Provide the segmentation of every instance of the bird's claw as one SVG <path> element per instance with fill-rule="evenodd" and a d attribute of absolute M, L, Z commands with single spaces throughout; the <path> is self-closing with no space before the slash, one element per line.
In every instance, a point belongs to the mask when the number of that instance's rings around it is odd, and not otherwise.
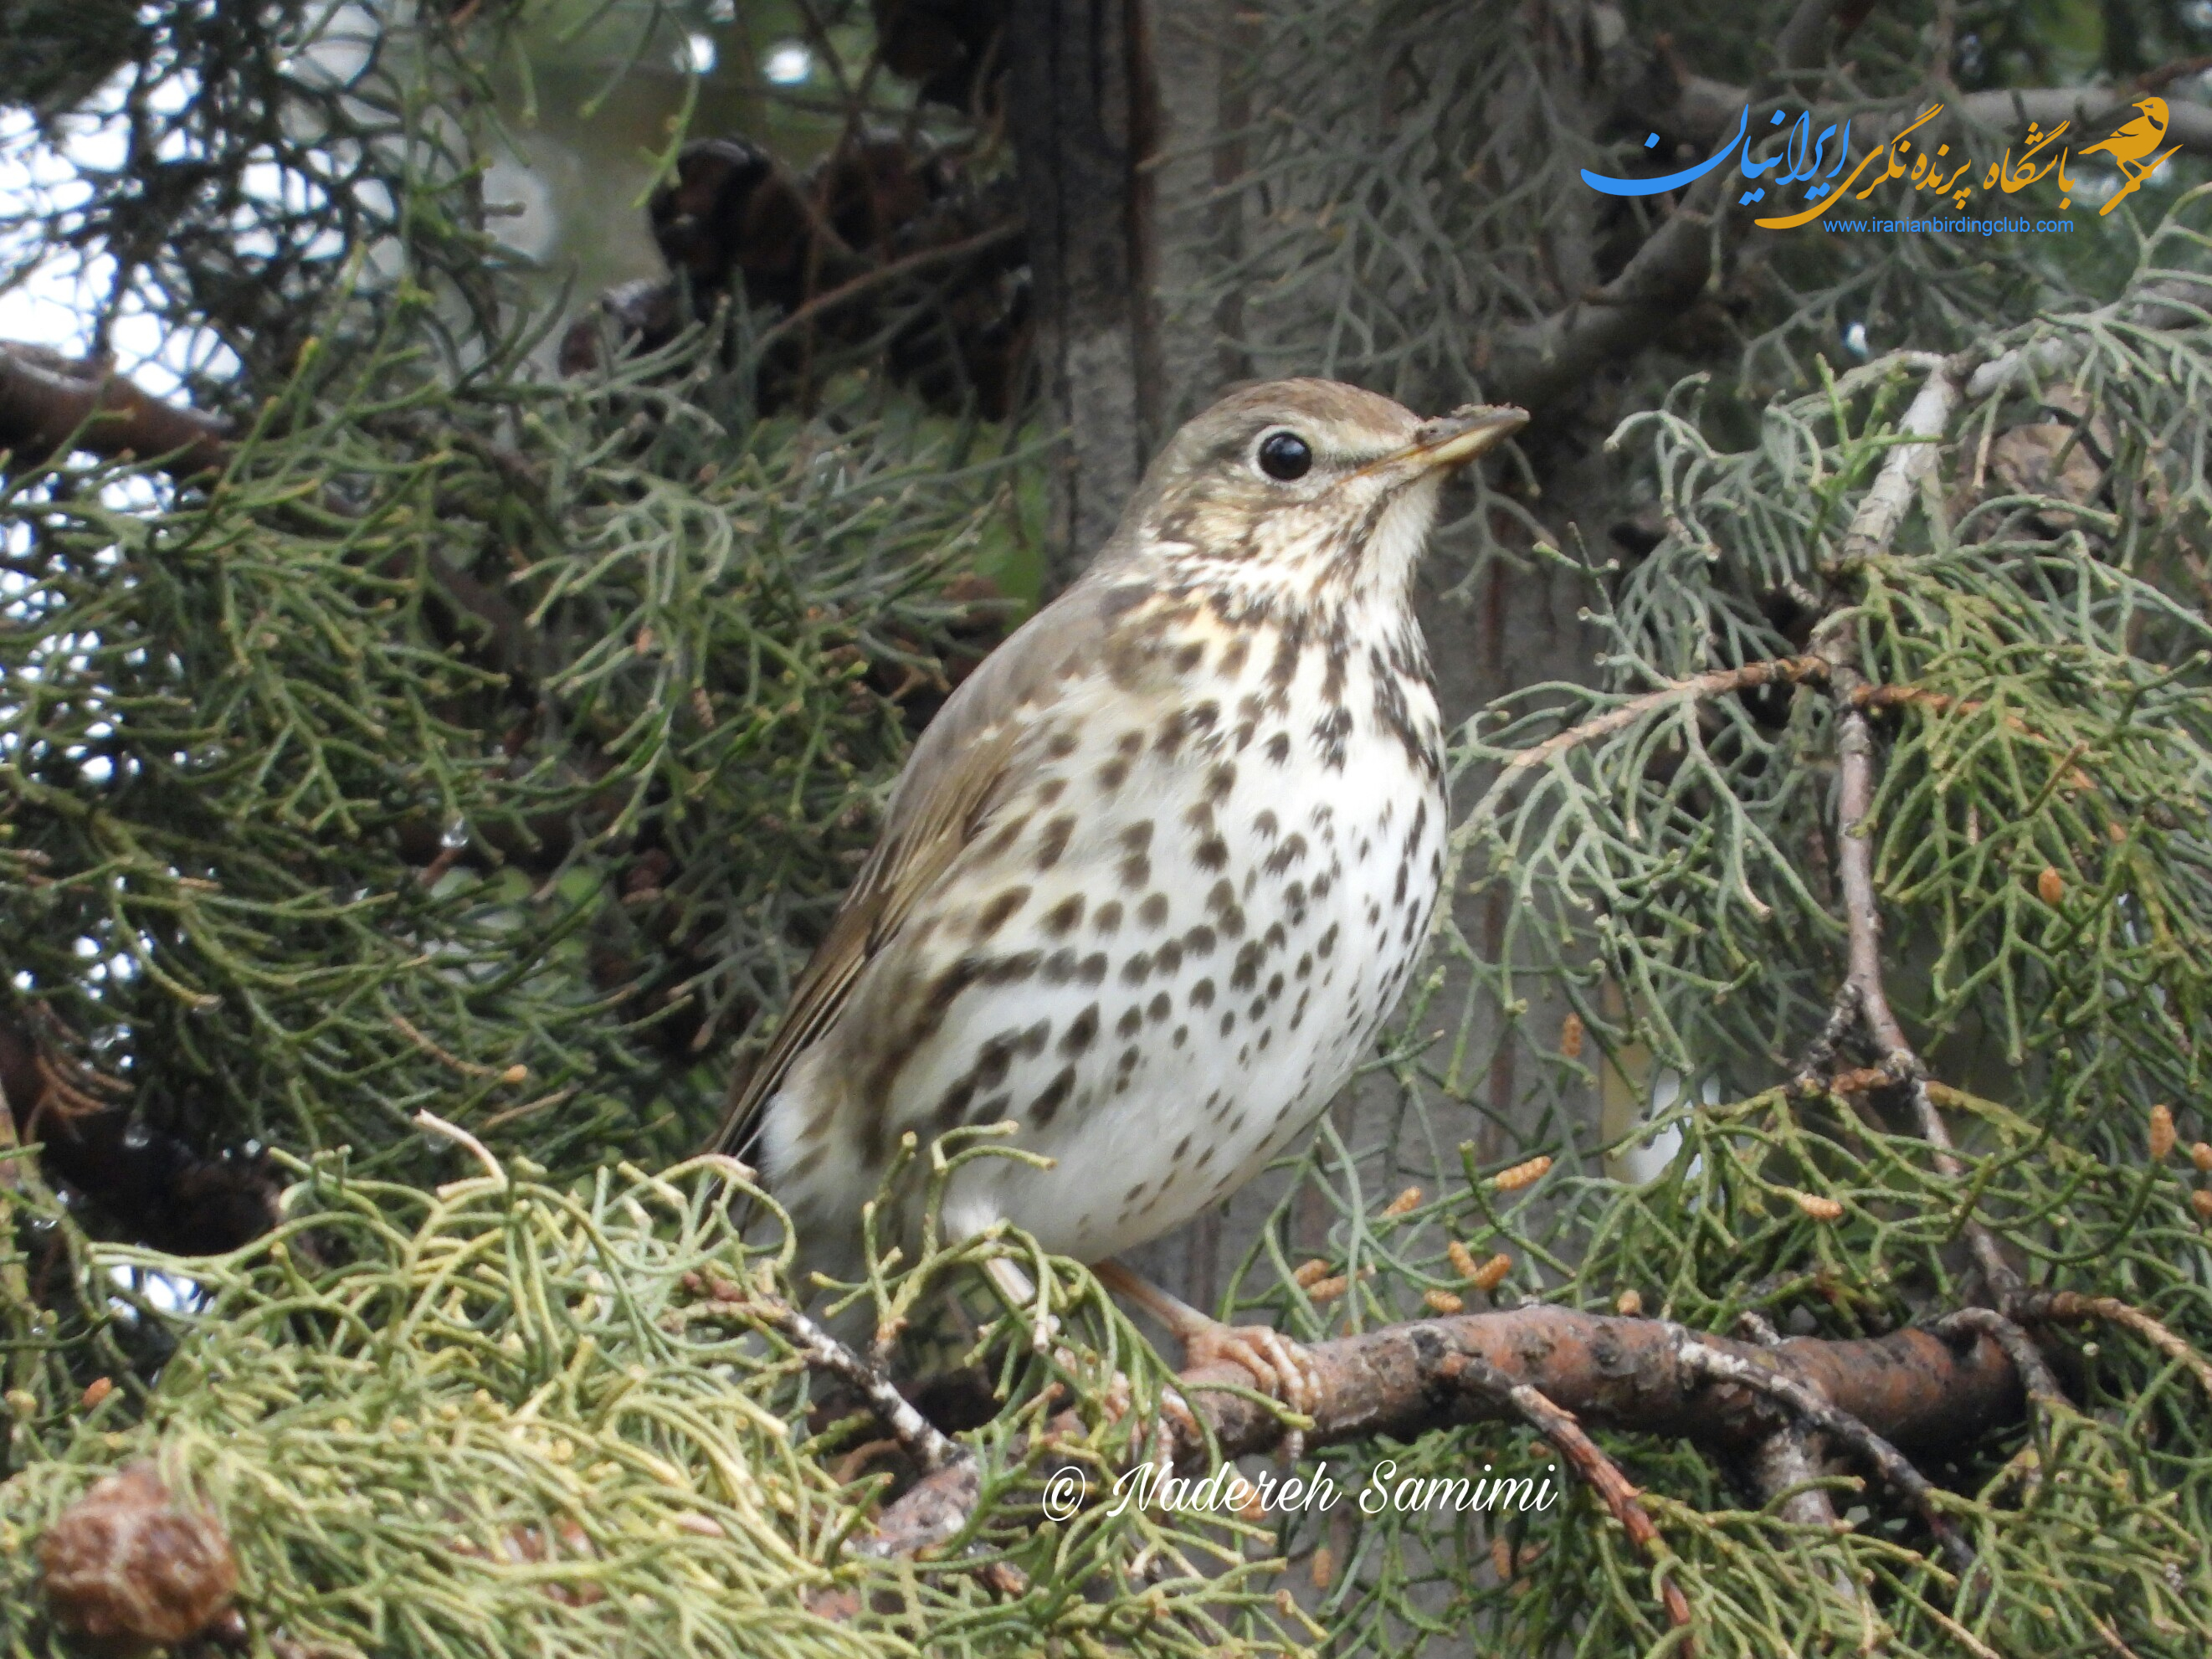
<path fill-rule="evenodd" d="M 1248 1373 L 1258 1391 L 1302 1417 L 1311 1417 L 1320 1393 L 1307 1350 L 1269 1326 L 1231 1326 L 1211 1322 L 1185 1336 L 1185 1369 L 1218 1363 L 1230 1364 Z M 1294 1428 L 1285 1437 L 1281 1448 L 1288 1461 L 1296 1462 L 1303 1455 L 1303 1431 Z"/>

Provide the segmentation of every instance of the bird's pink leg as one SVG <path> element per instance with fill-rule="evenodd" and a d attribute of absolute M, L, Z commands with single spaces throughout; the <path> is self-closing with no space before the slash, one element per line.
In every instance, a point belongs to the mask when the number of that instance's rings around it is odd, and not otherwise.
<path fill-rule="evenodd" d="M 1310 1415 L 1318 1393 L 1306 1352 L 1299 1345 L 1267 1326 L 1229 1326 L 1213 1319 L 1118 1262 L 1110 1260 L 1093 1265 L 1092 1272 L 1103 1285 L 1146 1310 L 1172 1332 L 1183 1346 L 1186 1370 L 1224 1359 L 1247 1371 L 1258 1390 L 1303 1415 Z"/>

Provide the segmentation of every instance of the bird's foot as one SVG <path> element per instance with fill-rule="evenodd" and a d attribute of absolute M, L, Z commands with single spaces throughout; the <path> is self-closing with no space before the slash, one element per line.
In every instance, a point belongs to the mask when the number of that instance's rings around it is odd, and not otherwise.
<path fill-rule="evenodd" d="M 1177 1333 L 1183 1341 L 1185 1371 L 1212 1364 L 1231 1364 L 1247 1372 L 1257 1391 L 1302 1417 L 1311 1418 L 1320 1393 L 1309 1351 L 1273 1328 L 1267 1326 L 1231 1326 L 1207 1319 L 1199 1327 Z M 1294 1463 L 1304 1455 L 1303 1431 L 1293 1427 L 1285 1437 L 1281 1448 L 1286 1460 Z"/>
<path fill-rule="evenodd" d="M 1125 1295 L 1157 1317 L 1182 1342 L 1185 1371 L 1215 1364 L 1234 1366 L 1249 1375 L 1255 1390 L 1302 1417 L 1311 1417 L 1319 1395 L 1310 1355 L 1304 1347 L 1269 1326 L 1229 1326 L 1207 1316 L 1115 1261 L 1107 1261 L 1093 1267 L 1102 1284 Z M 1178 1394 L 1170 1412 L 1193 1438 L 1201 1438 L 1194 1416 Z M 1295 1428 L 1285 1437 L 1282 1449 L 1293 1462 L 1303 1455 L 1303 1431 Z"/>

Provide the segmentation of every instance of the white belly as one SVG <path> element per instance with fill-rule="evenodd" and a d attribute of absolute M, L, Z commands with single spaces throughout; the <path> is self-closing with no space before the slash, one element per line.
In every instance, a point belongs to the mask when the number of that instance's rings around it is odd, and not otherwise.
<path fill-rule="evenodd" d="M 1170 1230 L 1232 1191 L 1298 1140 L 1369 1049 L 1420 951 L 1441 870 L 1446 805 L 1437 769 L 1435 702 L 1423 685 L 1394 703 L 1379 696 L 1369 659 L 1310 650 L 1289 688 L 1268 680 L 1269 653 L 1254 648 L 1243 678 L 1139 699 L 1103 683 L 1054 705 L 1058 729 L 1081 734 L 1000 807 L 934 899 L 858 988 L 848 1023 L 872 1006 L 910 1008 L 890 987 L 963 981 L 874 1099 L 842 1037 L 803 1055 L 768 1112 L 767 1171 L 801 1228 L 839 1250 L 880 1177 L 886 1139 L 1012 1120 L 1015 1144 L 1054 1161 L 1048 1169 L 990 1157 L 964 1164 L 947 1188 L 943 1219 L 955 1237 L 1011 1220 L 1053 1252 L 1095 1261 Z"/>

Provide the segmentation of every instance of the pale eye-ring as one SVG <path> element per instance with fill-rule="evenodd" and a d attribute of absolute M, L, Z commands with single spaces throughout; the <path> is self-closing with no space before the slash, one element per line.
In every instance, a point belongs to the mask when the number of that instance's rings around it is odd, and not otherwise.
<path fill-rule="evenodd" d="M 1256 453 L 1257 465 L 1266 476 L 1279 482 L 1292 482 L 1304 476 L 1311 468 L 1314 457 L 1310 443 L 1296 433 L 1284 428 L 1268 432 L 1261 441 Z"/>

